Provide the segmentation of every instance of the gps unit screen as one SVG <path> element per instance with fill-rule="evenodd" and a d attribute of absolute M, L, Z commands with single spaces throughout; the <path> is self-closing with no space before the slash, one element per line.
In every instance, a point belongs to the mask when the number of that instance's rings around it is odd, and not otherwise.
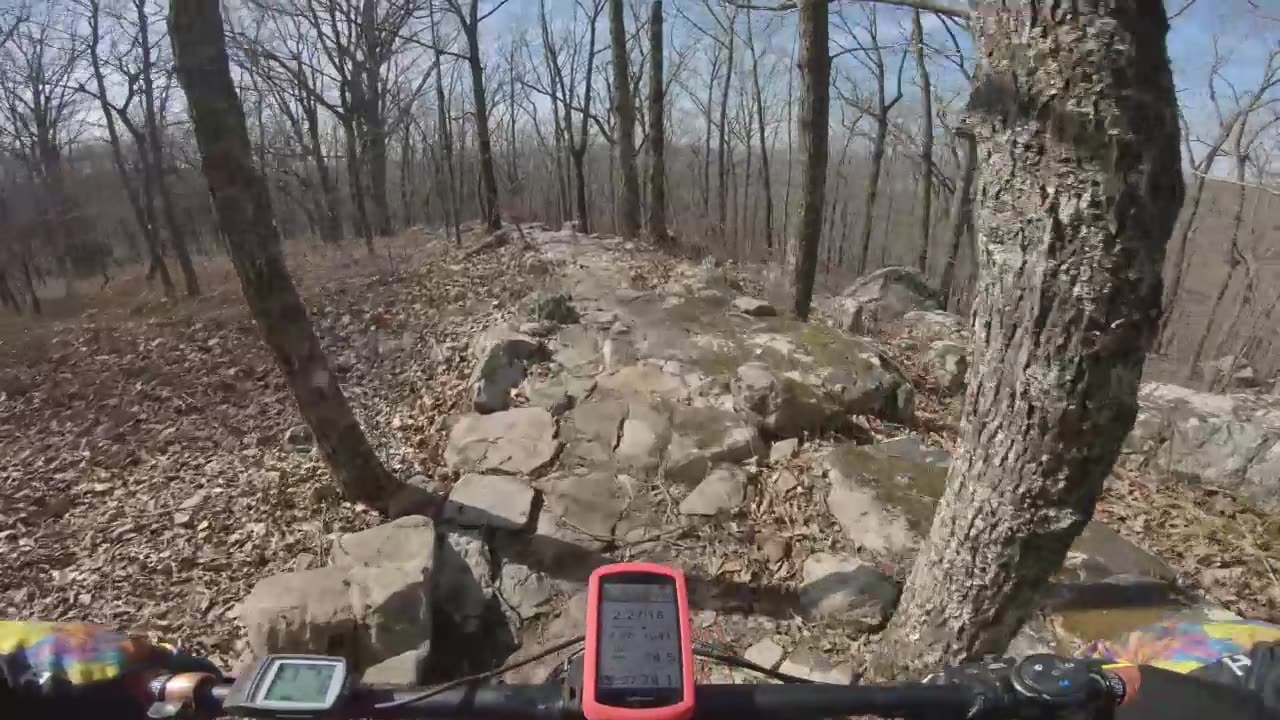
<path fill-rule="evenodd" d="M 315 704 L 322 704 L 326 702 L 337 668 L 332 665 L 313 663 L 283 663 L 278 667 L 262 699 L 267 701 Z"/>
<path fill-rule="evenodd" d="M 597 694 L 601 701 L 611 705 L 639 707 L 674 704 L 682 698 L 681 630 L 674 582 L 665 579 L 630 582 L 620 578 L 611 578 L 601 584 L 600 613 L 601 640 L 597 672 Z"/>

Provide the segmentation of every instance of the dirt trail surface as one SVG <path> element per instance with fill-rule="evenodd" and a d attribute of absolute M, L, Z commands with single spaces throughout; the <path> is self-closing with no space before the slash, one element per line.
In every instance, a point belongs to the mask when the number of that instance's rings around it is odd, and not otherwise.
<path fill-rule="evenodd" d="M 861 645 L 887 617 L 942 487 L 963 380 L 964 324 L 928 308 L 880 302 L 885 324 L 861 338 L 840 330 L 863 311 L 835 297 L 823 324 L 803 325 L 778 317 L 748 273 L 656 255 L 628 243 L 535 226 L 453 246 L 434 233 L 414 233 L 391 242 L 386 256 L 300 255 L 293 269 L 329 354 L 374 445 L 396 475 L 449 501 L 402 509 L 430 516 L 387 524 L 371 511 L 339 500 L 226 270 L 208 297 L 193 304 L 128 300 L 130 287 L 78 320 L 0 330 L 0 616 L 81 619 L 155 631 L 226 663 L 283 643 L 318 652 L 337 642 L 389 680 L 452 674 L 578 631 L 585 573 L 607 559 L 643 558 L 679 564 L 692 576 L 699 635 L 794 673 L 839 679 L 854 677 Z M 1276 521 L 1222 490 L 1167 480 L 1140 463 L 1116 474 L 1095 524 L 1077 546 L 1051 599 L 1021 641 L 1023 649 L 1056 645 L 1181 611 L 1280 617 Z M 1125 610 L 1081 611 L 1087 600 L 1072 588 L 1100 583 L 1118 587 Z M 368 598 L 399 597 L 407 587 L 422 603 L 409 609 Z M 295 605 L 310 619 L 288 621 Z"/>

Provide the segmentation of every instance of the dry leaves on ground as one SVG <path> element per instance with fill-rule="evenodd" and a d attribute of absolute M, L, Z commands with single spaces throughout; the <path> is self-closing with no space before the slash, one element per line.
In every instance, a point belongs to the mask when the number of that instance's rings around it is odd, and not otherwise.
<path fill-rule="evenodd" d="M 69 321 L 5 325 L 0 340 L 0 428 L 0 592 L 0 617 L 90 621 L 157 632 L 225 663 L 235 658 L 240 632 L 233 619 L 235 605 L 261 576 L 324 561 L 332 536 L 378 522 L 375 512 L 339 500 L 298 416 L 289 392 L 241 303 L 232 274 L 211 261 L 206 266 L 206 296 L 195 302 L 107 295 L 96 310 Z M 291 254 L 295 273 L 333 367 L 344 377 L 344 388 L 384 462 L 401 478 L 431 473 L 442 450 L 436 421 L 461 405 L 469 365 L 466 343 L 479 326 L 506 312 L 528 287 L 517 270 L 522 254 L 511 248 L 461 261 L 462 250 L 417 233 L 385 242 L 386 256 L 369 257 L 353 248 L 347 252 Z"/>

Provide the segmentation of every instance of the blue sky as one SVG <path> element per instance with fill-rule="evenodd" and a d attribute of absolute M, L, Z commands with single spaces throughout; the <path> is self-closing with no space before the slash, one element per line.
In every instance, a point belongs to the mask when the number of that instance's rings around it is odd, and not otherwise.
<path fill-rule="evenodd" d="M 1189 9 L 1175 20 L 1169 38 L 1170 55 L 1183 107 L 1191 124 L 1193 136 L 1212 134 L 1217 124 L 1207 92 L 1207 77 L 1213 53 L 1213 37 L 1217 36 L 1220 50 L 1228 57 L 1221 74 L 1243 93 L 1258 83 L 1269 49 L 1280 42 L 1280 0 L 1253 0 L 1257 7 L 1251 14 L 1250 0 L 1197 0 Z M 506 44 L 506 34 L 516 27 L 536 32 L 538 0 L 512 0 L 492 20 L 486 31 L 496 44 Z M 881 42 L 886 45 L 904 40 L 910 16 L 908 10 L 879 6 L 878 14 Z M 773 24 L 772 31 L 757 41 L 767 43 L 776 58 L 782 60 L 790 55 L 794 33 L 794 12 Z M 667 0 L 668 27 L 684 25 L 675 16 L 678 8 L 694 17 L 704 17 L 703 0 Z M 962 91 L 963 81 L 957 73 L 949 72 L 943 61 L 938 61 L 934 70 L 935 84 L 956 92 Z M 568 21 L 575 0 L 547 0 L 551 16 L 558 21 Z M 926 31 L 936 45 L 950 43 L 936 20 L 926 21 Z M 851 20 L 861 20 L 864 10 L 851 0 L 846 0 L 841 11 Z M 1172 12 L 1182 7 L 1187 0 L 1165 0 Z M 841 33 L 833 26 L 832 43 L 838 46 Z M 908 85 L 914 82 L 912 64 L 907 63 Z M 764 13 L 757 13 L 757 28 L 763 27 Z M 846 72 L 858 74 L 859 66 L 849 64 Z M 608 42 L 603 22 L 599 42 Z M 1229 92 L 1223 83 L 1219 90 L 1225 94 Z M 908 100 L 915 87 L 907 87 Z M 483 6 L 490 5 L 496 0 L 485 0 Z M 1224 101 L 1230 103 L 1229 94 Z"/>

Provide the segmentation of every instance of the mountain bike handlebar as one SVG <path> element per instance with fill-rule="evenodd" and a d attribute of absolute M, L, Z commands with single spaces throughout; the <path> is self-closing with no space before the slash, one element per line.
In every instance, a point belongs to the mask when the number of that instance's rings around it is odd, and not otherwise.
<path fill-rule="evenodd" d="M 815 683 L 786 685 L 697 685 L 694 718 L 698 720 L 759 720 L 782 717 L 791 719 L 859 715 L 890 717 L 918 716 L 963 718 L 980 711 L 985 715 L 1015 717 L 1032 708 L 1064 707 L 1060 699 L 1030 697 L 999 682 L 991 686 L 991 692 L 981 692 L 972 684 L 839 685 Z M 466 685 L 433 692 L 428 688 L 391 688 L 355 685 L 327 717 L 385 719 L 467 718 L 501 720 L 583 720 L 579 693 L 570 685 L 546 684 L 542 685 Z M 152 684 L 156 702 L 151 718 L 210 718 L 219 716 L 231 686 L 207 674 L 190 673 L 156 679 Z M 1099 675 L 1086 693 L 1080 693 L 1071 704 L 1079 710 L 1119 702 L 1124 694 L 1121 682 L 1118 696 L 1115 685 Z M 283 717 L 279 712 L 263 712 L 260 717 Z"/>

